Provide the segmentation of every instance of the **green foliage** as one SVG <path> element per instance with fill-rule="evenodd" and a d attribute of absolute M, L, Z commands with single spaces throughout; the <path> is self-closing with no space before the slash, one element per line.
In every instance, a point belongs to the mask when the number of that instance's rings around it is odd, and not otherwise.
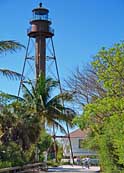
<path fill-rule="evenodd" d="M 12 165 L 13 164 L 9 161 L 0 161 L 0 169 L 5 168 L 11 167 Z"/>
<path fill-rule="evenodd" d="M 52 139 L 50 135 L 43 130 L 41 133 L 39 140 L 37 144 L 37 145 L 39 152 L 40 161 L 43 161 L 44 159 L 44 152 L 48 152 L 49 148 L 50 147 L 52 143 Z"/>
<path fill-rule="evenodd" d="M 29 90 L 23 83 L 23 88 L 24 94 L 23 101 L 24 103 L 28 108 L 31 112 L 33 114 L 34 112 L 36 116 L 39 117 L 39 120 L 41 124 L 42 128 L 45 128 L 45 124 L 50 127 L 54 125 L 55 127 L 60 129 L 61 131 L 65 132 L 65 130 L 61 124 L 63 122 L 67 122 L 67 120 L 69 124 L 72 124 L 71 121 L 74 116 L 75 115 L 67 117 L 66 115 L 65 115 L 63 110 L 65 109 L 62 104 L 62 99 L 64 99 L 66 101 L 71 101 L 72 96 L 70 95 L 65 93 L 56 95 L 57 96 L 51 97 L 51 95 L 54 88 L 55 90 L 58 85 L 58 83 L 52 79 L 50 78 L 45 79 L 43 74 L 41 74 L 37 80 L 37 82 L 35 86 L 29 81 L 29 84 L 31 88 L 31 90 Z"/>
<path fill-rule="evenodd" d="M 11 40 L 7 40 L 5 41 L 0 41 L 0 54 L 3 53 L 8 52 L 12 52 L 10 53 L 14 52 L 19 49 L 24 48 L 25 48 L 24 45 L 23 45 L 18 42 Z"/>
<path fill-rule="evenodd" d="M 23 83 L 23 90 L 24 94 L 23 97 L 19 97 L 3 93 L 0 93 L 1 98 L 11 102 L 5 103 L 0 113 L 0 132 L 1 140 L 0 140 L 2 147 L 5 147 L 5 154 L 6 152 L 5 158 L 8 156 L 7 160 L 12 162 L 12 165 L 25 163 L 29 161 L 34 161 L 37 156 L 36 151 L 37 147 L 39 150 L 40 161 L 42 161 L 44 158 L 43 152 L 48 150 L 52 142 L 51 138 L 45 131 L 46 125 L 53 128 L 53 125 L 58 128 L 65 132 L 64 128 L 61 124 L 61 122 L 67 122 L 67 121 L 71 124 L 71 120 L 74 115 L 66 116 L 63 111 L 67 108 L 62 106 L 62 97 L 70 101 L 71 97 L 67 94 L 59 94 L 55 97 L 51 97 L 51 91 L 57 86 L 57 82 L 50 79 L 45 79 L 42 73 L 35 85 L 29 81 L 28 83 L 30 86 L 30 91 Z M 1 160 L 4 161 L 4 156 Z M 16 157 L 16 163 L 15 159 Z"/>
<path fill-rule="evenodd" d="M 59 163 L 54 162 L 56 161 L 49 160 L 48 162 L 47 160 L 47 165 L 50 166 L 55 167 L 59 166 Z"/>
<path fill-rule="evenodd" d="M 92 66 L 94 71 L 97 75 L 98 80 L 97 82 L 106 90 L 106 94 L 100 97 L 93 99 L 92 98 L 90 103 L 84 106 L 83 115 L 74 119 L 74 123 L 78 125 L 81 129 L 88 128 L 90 133 L 89 132 L 89 137 L 84 142 L 91 148 L 97 150 L 99 156 L 101 167 L 104 172 L 109 173 L 118 172 L 118 170 L 124 168 L 124 159 L 123 155 L 124 147 L 124 135 L 123 137 L 124 131 L 124 76 L 124 43 L 119 44 L 115 44 L 113 48 L 107 49 L 103 48 L 95 57 L 94 61 L 92 62 Z"/>
<path fill-rule="evenodd" d="M 63 159 L 63 146 L 59 143 L 58 142 L 58 147 L 57 156 L 57 160 L 60 164 L 62 157 Z"/>
<path fill-rule="evenodd" d="M 107 92 L 107 94 L 121 96 L 124 89 L 124 69 L 124 43 L 120 43 L 122 44 L 115 44 L 114 47 L 107 49 L 104 48 L 100 50 L 96 56 L 95 55 L 94 60 L 92 63 L 93 66 L 95 71 L 96 71 L 99 81 L 100 82 L 102 82 L 104 87 L 106 88 Z"/>
<path fill-rule="evenodd" d="M 21 148 L 17 144 L 13 142 L 10 142 L 6 145 L 0 145 L 0 160 L 5 163 L 9 163 L 7 162 L 11 163 L 11 166 L 21 165 L 25 162 L 23 161 L 27 158 L 23 159 L 21 159 L 25 157 L 22 157 L 22 153 Z"/>

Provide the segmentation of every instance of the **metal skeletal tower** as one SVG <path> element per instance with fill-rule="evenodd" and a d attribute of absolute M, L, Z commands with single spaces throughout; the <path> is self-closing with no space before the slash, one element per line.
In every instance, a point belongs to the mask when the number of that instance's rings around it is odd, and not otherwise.
<path fill-rule="evenodd" d="M 22 83 L 26 81 L 26 80 L 30 78 L 26 73 L 31 73 L 26 71 L 27 70 L 26 66 L 27 67 L 31 61 L 29 60 L 34 60 L 35 62 L 35 68 L 30 64 L 30 68 L 31 66 L 33 70 L 32 71 L 35 69 L 35 74 L 34 80 L 36 80 L 39 76 L 41 72 L 43 73 L 46 78 L 47 72 L 46 72 L 48 68 L 46 68 L 48 58 L 49 60 L 53 60 L 51 62 L 51 65 L 54 61 L 54 65 L 53 69 L 56 69 L 53 71 L 56 71 L 56 74 L 54 74 L 55 78 L 59 81 L 60 81 L 57 64 L 54 46 L 52 37 L 54 36 L 54 31 L 51 27 L 52 22 L 50 20 L 48 14 L 49 14 L 49 10 L 43 7 L 42 4 L 43 3 L 40 3 L 38 8 L 33 9 L 32 11 L 33 15 L 31 20 L 30 21 L 30 27 L 27 31 L 28 38 L 28 43 L 27 45 L 25 58 L 22 72 L 22 76 L 18 92 L 18 96 L 20 95 L 21 87 Z M 35 46 L 35 50 L 33 53 L 33 55 L 30 54 L 31 41 L 34 41 L 35 39 L 35 43 L 31 49 L 33 51 Z M 49 52 L 50 52 L 48 56 L 47 54 L 48 40 L 50 45 Z M 24 79 L 23 80 L 23 75 L 26 78 Z M 34 52 L 35 52 L 35 56 L 34 57 Z M 34 67 L 34 62 L 33 65 Z M 34 76 L 34 71 L 33 74 Z"/>
<path fill-rule="evenodd" d="M 57 62 L 55 52 L 54 46 L 52 38 L 54 35 L 54 31 L 51 27 L 52 22 L 50 21 L 48 16 L 49 10 L 43 7 L 42 4 L 43 3 L 40 3 L 38 8 L 36 8 L 32 10 L 33 14 L 33 17 L 31 21 L 30 22 L 31 27 L 28 29 L 27 34 L 29 38 L 27 47 L 26 52 L 23 68 L 22 72 L 22 76 L 18 92 L 18 97 L 20 94 L 21 86 L 23 82 L 26 82 L 24 78 L 23 80 L 23 76 L 25 76 L 25 73 L 26 65 L 28 61 L 33 59 L 35 62 L 35 72 L 36 76 L 35 79 L 37 79 L 41 73 L 45 75 L 43 76 L 46 77 L 46 72 L 47 70 L 46 65 L 47 59 L 55 61 L 54 62 L 54 68 L 56 72 L 55 77 L 58 80 L 60 92 L 62 93 L 62 88 L 61 86 L 59 74 Z M 30 43 L 31 38 L 35 39 L 35 56 L 31 56 L 29 55 Z M 51 49 L 53 50 L 50 50 L 51 55 L 47 56 L 47 45 L 46 43 L 49 38 L 51 43 Z M 71 142 L 69 134 L 69 131 L 68 124 L 66 124 L 67 128 L 67 132 L 71 150 L 72 159 L 73 159 L 73 155 Z M 63 107 L 64 105 L 64 101 L 62 101 L 63 103 Z M 74 159 L 73 162 L 74 164 Z M 35 58 L 32 58 L 33 57 Z"/>

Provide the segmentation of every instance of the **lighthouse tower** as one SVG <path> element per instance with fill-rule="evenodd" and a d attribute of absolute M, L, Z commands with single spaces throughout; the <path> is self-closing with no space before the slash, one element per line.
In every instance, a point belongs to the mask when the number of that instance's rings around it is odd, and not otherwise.
<path fill-rule="evenodd" d="M 33 15 L 31 20 L 30 21 L 30 25 L 31 25 L 27 32 L 28 38 L 28 43 L 26 48 L 26 52 L 21 76 L 20 83 L 18 91 L 18 97 L 19 97 L 21 90 L 22 84 L 28 84 L 29 82 L 29 80 L 36 83 L 36 81 L 41 73 L 45 76 L 46 78 L 50 71 L 53 79 L 54 77 L 56 81 L 58 81 L 60 93 L 62 94 L 62 90 L 59 73 L 55 50 L 53 42 L 54 31 L 53 30 L 51 27 L 52 22 L 50 21 L 48 16 L 49 12 L 49 10 L 43 7 L 42 4 L 43 3 L 40 3 L 38 8 L 33 9 L 32 11 Z M 67 128 L 67 132 L 70 146 L 71 150 L 71 156 L 73 160 L 73 164 L 74 162 L 72 148 L 71 141 L 69 135 L 69 130 L 67 122 L 66 124 Z M 26 73 L 27 67 L 28 64 L 31 70 L 33 70 L 33 77 L 34 75 L 34 67 L 35 65 L 35 70 L 36 76 L 35 74 L 35 79 L 31 80 L 32 78 L 32 76 L 30 72 Z M 35 56 L 33 51 L 33 56 L 31 56 L 30 51 L 30 47 L 31 45 L 30 43 L 31 39 L 35 40 L 35 47 L 34 44 L 31 50 L 36 50 L 35 51 Z M 33 60 L 33 66 L 29 63 Z M 49 41 L 50 45 L 48 46 L 47 41 Z M 64 107 L 64 102 L 62 99 L 62 103 Z M 54 141 L 56 137 L 54 132 Z M 31 76 L 30 77 L 26 75 L 28 74 Z M 48 53 L 48 49 L 49 48 L 49 55 Z M 48 67 L 49 64 L 49 68 Z"/>
<path fill-rule="evenodd" d="M 31 27 L 28 30 L 27 35 L 31 38 L 35 38 L 35 64 L 36 74 L 36 78 L 38 78 L 39 74 L 42 72 L 44 75 L 45 77 L 46 69 L 46 39 L 48 38 L 52 38 L 54 35 L 53 29 L 51 27 L 51 21 L 50 21 L 48 16 L 49 10 L 43 7 L 42 8 L 42 3 L 40 3 L 38 8 L 36 8 L 32 10 L 33 16 L 32 20 L 30 22 Z"/>

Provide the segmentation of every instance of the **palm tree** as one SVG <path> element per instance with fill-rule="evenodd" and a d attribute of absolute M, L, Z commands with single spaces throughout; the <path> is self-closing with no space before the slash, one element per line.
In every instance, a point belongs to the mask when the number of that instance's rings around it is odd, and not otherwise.
<path fill-rule="evenodd" d="M 42 122 L 42 127 L 45 128 L 45 125 L 52 126 L 54 125 L 55 127 L 60 128 L 64 133 L 65 131 L 61 123 L 66 122 L 67 122 L 71 125 L 72 124 L 71 122 L 74 117 L 74 114 L 70 114 L 70 116 L 66 116 L 68 115 L 64 113 L 67 108 L 62 105 L 62 99 L 63 99 L 69 102 L 70 101 L 72 100 L 72 96 L 70 94 L 66 93 L 56 95 L 53 97 L 51 97 L 51 94 L 53 94 L 53 89 L 54 89 L 58 86 L 58 82 L 55 81 L 50 78 L 45 79 L 44 75 L 41 74 L 39 78 L 38 77 L 36 84 L 34 85 L 29 81 L 30 86 L 31 84 L 31 91 L 23 84 L 22 84 L 24 92 L 24 97 L 23 97 L 25 105 L 27 104 L 34 108 L 35 111 L 38 117 L 40 117 Z M 69 111 L 69 108 L 68 109 Z"/>
<path fill-rule="evenodd" d="M 55 128 L 59 128 L 62 132 L 66 133 L 66 132 L 62 124 L 65 123 L 71 126 L 72 126 L 72 120 L 74 117 L 75 116 L 74 111 L 71 110 L 71 109 L 64 107 L 64 105 L 62 103 L 62 99 L 67 101 L 71 101 L 72 100 L 72 96 L 67 93 L 59 94 L 53 97 L 51 97 L 52 90 L 57 87 L 58 83 L 50 78 L 45 79 L 44 75 L 41 74 L 39 78 L 37 80 L 36 85 L 32 85 L 32 83 L 30 83 L 31 85 L 31 92 L 29 92 L 29 91 L 25 85 L 23 83 L 23 89 L 25 89 L 25 94 L 24 96 L 25 100 L 25 104 L 27 103 L 33 105 L 34 105 L 37 116 L 41 119 L 41 122 L 42 128 L 45 128 L 45 124 L 46 125 L 53 128 L 53 134 L 55 155 L 56 160 L 57 162 L 57 154 L 55 136 Z M 66 112 L 67 112 L 69 111 L 72 113 L 68 115 Z"/>
<path fill-rule="evenodd" d="M 9 40 L 5 41 L 0 41 L 0 54 L 6 53 L 5 54 L 8 52 L 12 53 L 19 49 L 21 49 L 23 46 L 23 48 L 25 47 L 21 44 L 15 41 Z M 0 75 L 1 73 L 4 77 L 5 76 L 10 79 L 17 79 L 21 77 L 22 76 L 18 73 L 8 69 L 0 69 Z"/>
<path fill-rule="evenodd" d="M 43 74 L 42 76 L 42 73 L 39 78 L 37 80 L 36 84 L 33 84 L 30 80 L 28 83 L 30 86 L 30 91 L 24 83 L 23 82 L 22 86 L 24 94 L 23 97 L 19 97 L 11 95 L 2 94 L 3 97 L 6 97 L 12 99 L 18 99 L 18 101 L 13 103 L 12 104 L 12 108 L 9 110 L 13 110 L 13 114 L 16 114 L 17 117 L 19 117 L 18 122 L 16 126 L 13 130 L 12 132 L 13 132 L 12 136 L 14 136 L 13 140 L 20 144 L 22 146 L 23 150 L 26 150 L 30 148 L 31 144 L 37 144 L 38 141 L 40 136 L 41 131 L 46 127 L 50 127 L 54 130 L 55 128 L 59 128 L 62 132 L 66 133 L 66 131 L 63 126 L 64 125 L 62 124 L 67 122 L 71 127 L 72 125 L 72 119 L 74 118 L 75 114 L 71 114 L 68 116 L 65 112 L 72 109 L 67 108 L 62 105 L 62 99 L 67 100 L 65 101 L 70 101 L 72 100 L 72 96 L 67 93 L 59 94 L 52 97 L 53 92 L 51 91 L 57 87 L 58 83 L 50 78 L 45 79 Z M 55 159 L 57 154 L 56 149 L 55 138 L 54 139 L 54 141 Z M 56 137 L 55 136 L 55 132 L 53 136 L 53 137 Z"/>
<path fill-rule="evenodd" d="M 24 83 L 22 84 L 23 92 L 23 97 L 19 97 L 8 94 L 1 93 L 0 95 L 3 97 L 5 97 L 8 99 L 18 99 L 18 103 L 14 104 L 20 105 L 13 108 L 16 110 L 16 114 L 23 114 L 20 116 L 27 114 L 28 118 L 30 116 L 35 116 L 39 119 L 41 128 L 44 129 L 45 129 L 46 126 L 53 127 L 54 124 L 54 128 L 59 128 L 62 132 L 66 133 L 66 132 L 62 124 L 63 123 L 68 122 L 70 125 L 71 127 L 72 123 L 71 124 L 73 117 L 74 119 L 74 114 L 70 114 L 68 117 L 66 113 L 64 111 L 68 109 L 62 105 L 62 99 L 66 100 L 67 101 L 71 101 L 72 97 L 72 96 L 67 93 L 59 94 L 52 97 L 52 90 L 56 88 L 58 84 L 58 83 L 50 78 L 46 79 L 45 80 L 44 75 L 41 74 L 39 78 L 36 83 L 37 84 L 32 84 L 31 80 L 30 82 L 29 80 L 28 83 L 30 86 L 30 91 Z M 13 107 L 13 102 L 12 105 Z"/>

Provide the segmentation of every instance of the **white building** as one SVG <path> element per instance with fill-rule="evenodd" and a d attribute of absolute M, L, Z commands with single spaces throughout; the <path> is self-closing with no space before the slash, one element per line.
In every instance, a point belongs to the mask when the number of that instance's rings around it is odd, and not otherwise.
<path fill-rule="evenodd" d="M 86 138 L 88 131 L 86 130 L 80 131 L 82 130 L 78 129 L 70 133 L 70 137 L 72 148 L 73 155 L 74 157 L 81 156 L 91 155 L 95 155 L 97 154 L 93 151 L 83 148 L 82 143 L 82 141 Z M 71 152 L 69 142 L 69 140 L 67 136 L 64 136 L 66 137 L 62 139 L 63 141 L 63 155 L 65 158 L 70 157 L 71 159 Z"/>

